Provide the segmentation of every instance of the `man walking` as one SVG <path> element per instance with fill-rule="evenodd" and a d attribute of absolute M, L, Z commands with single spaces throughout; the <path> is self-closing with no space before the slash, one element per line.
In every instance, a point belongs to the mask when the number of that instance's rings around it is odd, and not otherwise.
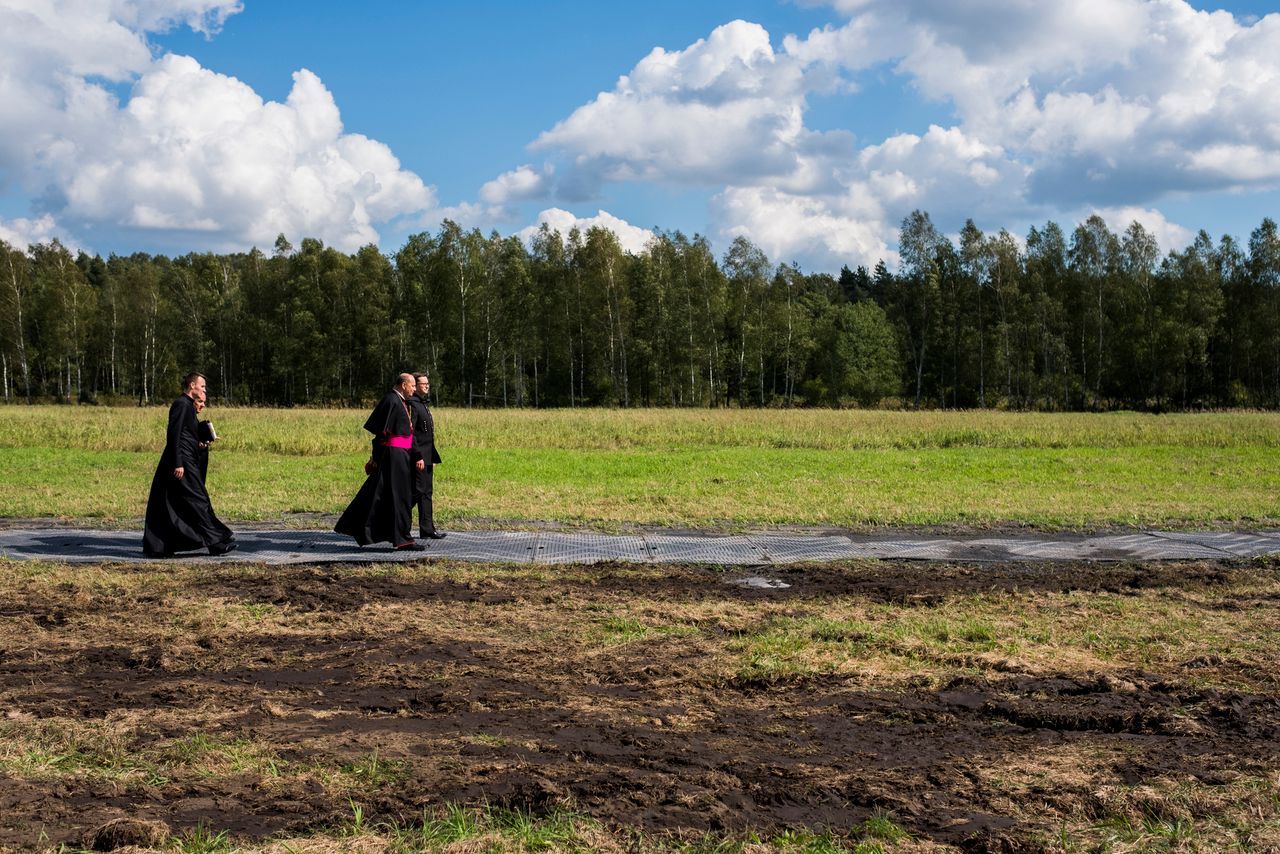
<path fill-rule="evenodd" d="M 415 463 L 414 502 L 418 507 L 419 537 L 430 539 L 443 539 L 447 534 L 436 530 L 433 517 L 433 466 L 442 462 L 434 443 L 434 422 L 429 407 L 430 382 L 427 374 L 419 373 L 415 375 L 416 390 L 410 402 L 413 414 L 413 432 L 415 451 L 418 458 Z"/>
<path fill-rule="evenodd" d="M 413 473 L 415 452 L 410 401 L 415 388 L 413 374 L 403 373 L 397 376 L 393 386 L 371 413 L 363 428 L 373 435 L 371 457 L 366 464 L 366 481 L 334 527 L 336 532 L 351 536 L 362 546 L 375 542 L 390 541 L 398 550 L 421 551 L 425 549 L 411 537 L 411 504 L 414 492 Z"/>
<path fill-rule="evenodd" d="M 165 448 L 154 474 L 147 505 L 143 542 L 143 553 L 150 557 L 167 557 L 176 552 L 207 548 L 211 555 L 222 555 L 237 548 L 232 532 L 213 512 L 204 480 L 204 474 L 196 458 L 200 443 L 195 406 L 206 403 L 207 389 L 206 379 L 202 373 L 192 372 L 183 379 L 183 391 L 170 406 Z"/>

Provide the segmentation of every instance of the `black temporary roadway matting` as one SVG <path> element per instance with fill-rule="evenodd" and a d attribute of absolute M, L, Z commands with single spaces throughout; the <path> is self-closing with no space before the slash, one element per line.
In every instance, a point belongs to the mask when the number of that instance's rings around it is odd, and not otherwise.
<path fill-rule="evenodd" d="M 388 544 L 359 547 L 348 537 L 325 531 L 245 530 L 237 533 L 239 548 L 226 556 L 212 557 L 203 552 L 183 552 L 171 559 L 274 564 L 359 563 L 445 559 L 506 563 L 591 563 L 609 561 L 645 563 L 681 563 L 745 566 L 864 558 L 954 561 L 1091 560 L 1100 561 L 1214 559 L 1256 556 L 1280 552 L 1280 531 L 1236 532 L 1146 532 L 1098 536 L 1039 535 L 972 538 L 869 536 L 761 532 L 735 535 L 653 533 L 614 535 L 591 533 L 496 531 L 451 531 L 445 539 L 420 541 L 425 551 L 397 551 Z M 142 555 L 141 532 L 29 527 L 0 530 L 0 557 L 15 560 L 37 559 L 64 562 L 141 562 L 155 560 Z"/>

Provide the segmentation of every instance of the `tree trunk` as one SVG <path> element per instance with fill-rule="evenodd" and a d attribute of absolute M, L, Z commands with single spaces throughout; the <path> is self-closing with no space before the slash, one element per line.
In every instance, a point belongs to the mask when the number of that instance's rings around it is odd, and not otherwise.
<path fill-rule="evenodd" d="M 985 331 L 982 296 L 982 287 L 979 285 L 978 294 L 978 309 L 979 331 L 980 355 L 980 386 L 979 390 L 980 406 L 986 408 L 985 393 Z"/>
<path fill-rule="evenodd" d="M 24 391 L 27 404 L 32 403 L 29 365 L 26 353 L 23 311 L 23 294 L 18 281 L 12 253 L 7 253 L 9 267 L 11 288 L 14 296 L 14 305 L 15 309 L 14 322 L 19 363 L 22 374 Z"/>
<path fill-rule="evenodd" d="M 459 265 L 459 280 L 458 284 L 460 296 L 460 314 L 461 318 L 460 327 L 460 364 L 459 389 L 469 389 L 466 372 L 466 298 L 468 287 L 466 272 L 467 257 L 465 253 Z"/>
<path fill-rule="evenodd" d="M 1095 391 L 1096 402 L 1100 407 L 1102 398 L 1103 341 L 1103 287 L 1100 279 L 1098 286 L 1098 322 L 1097 335 L 1098 339 L 1097 354 L 1097 367 L 1095 373 L 1096 386 Z"/>
<path fill-rule="evenodd" d="M 116 358 L 118 315 L 117 297 L 113 289 L 111 305 L 111 325 L 109 355 L 110 363 L 109 367 L 111 388 L 113 396 L 118 393 Z"/>
<path fill-rule="evenodd" d="M 718 342 L 719 336 L 716 330 L 711 308 L 710 295 L 706 285 L 704 265 L 703 271 L 702 286 L 706 308 L 706 319 L 710 344 L 708 351 L 708 381 L 710 405 L 714 407 L 717 403 L 717 389 L 715 377 L 715 366 L 718 360 Z"/>
<path fill-rule="evenodd" d="M 482 386 L 482 395 L 487 403 L 489 395 L 489 386 L 491 358 L 493 343 L 491 320 L 491 299 L 486 299 L 485 304 L 485 353 Z M 505 375 L 504 377 L 504 406 L 505 404 Z"/>
<path fill-rule="evenodd" d="M 923 335 L 921 342 L 918 355 L 916 359 L 916 376 L 915 407 L 917 410 L 920 408 L 922 392 L 922 381 L 923 363 L 925 356 L 926 344 Z"/>
<path fill-rule="evenodd" d="M 570 404 L 572 409 L 576 406 L 574 382 L 575 378 L 574 363 L 574 355 L 572 325 L 572 320 L 568 305 L 566 302 L 566 324 L 568 331 L 566 339 L 568 354 Z"/>
<path fill-rule="evenodd" d="M 793 334 L 793 321 L 792 312 L 793 308 L 791 283 L 788 278 L 787 287 L 787 334 L 785 348 L 785 379 L 784 383 L 787 406 L 791 407 L 793 403 L 794 381 L 792 373 L 792 355 L 791 350 Z"/>
<path fill-rule="evenodd" d="M 622 406 L 629 407 L 629 377 L 627 359 L 626 339 L 621 310 L 621 304 L 614 277 L 614 262 L 611 257 L 606 263 L 606 268 L 608 287 L 608 298 L 612 304 L 609 311 L 611 320 L 611 360 L 613 356 L 613 333 L 612 326 L 616 321 L 617 327 L 617 337 L 620 359 L 619 368 L 622 390 Z"/>
<path fill-rule="evenodd" d="M 685 285 L 688 331 L 689 353 L 689 406 L 693 405 L 696 398 L 696 378 L 697 364 L 694 331 L 694 317 L 692 306 L 691 296 L 686 273 Z"/>

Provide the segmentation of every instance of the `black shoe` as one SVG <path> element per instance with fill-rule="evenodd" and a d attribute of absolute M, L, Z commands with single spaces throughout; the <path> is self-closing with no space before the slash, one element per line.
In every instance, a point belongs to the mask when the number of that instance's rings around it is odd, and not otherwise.
<path fill-rule="evenodd" d="M 394 547 L 398 551 L 425 551 L 425 547 L 418 543 L 411 541 Z"/>
<path fill-rule="evenodd" d="M 445 532 L 433 531 L 431 532 L 420 535 L 424 538 L 436 540 L 445 538 L 447 535 Z"/>
<path fill-rule="evenodd" d="M 164 559 L 173 557 L 174 553 L 169 551 L 161 552 L 155 552 L 143 549 L 144 557 L 151 559 Z"/>
<path fill-rule="evenodd" d="M 224 555 L 238 548 L 238 544 L 232 540 L 228 540 L 220 543 L 211 544 L 208 548 L 209 554 L 213 556 L 219 556 Z"/>

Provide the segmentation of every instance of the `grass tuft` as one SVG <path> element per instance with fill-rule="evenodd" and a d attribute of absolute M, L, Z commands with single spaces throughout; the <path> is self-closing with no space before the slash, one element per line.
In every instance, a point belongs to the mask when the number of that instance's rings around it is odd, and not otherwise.
<path fill-rule="evenodd" d="M 349 778 L 352 784 L 358 787 L 375 787 L 400 781 L 407 775 L 407 764 L 401 760 L 389 760 L 379 756 L 377 750 L 351 763 L 340 766 L 340 773 Z"/>
<path fill-rule="evenodd" d="M 888 814 L 877 811 L 863 821 L 859 829 L 860 834 L 866 838 L 893 843 L 897 843 L 910 837 L 907 831 L 892 820 Z"/>
<path fill-rule="evenodd" d="M 191 829 L 176 837 L 172 837 L 170 842 L 171 850 L 179 854 L 221 854 L 235 850 L 232 841 L 227 831 L 221 831 L 215 834 L 204 823 L 199 823 L 195 828 Z"/>

